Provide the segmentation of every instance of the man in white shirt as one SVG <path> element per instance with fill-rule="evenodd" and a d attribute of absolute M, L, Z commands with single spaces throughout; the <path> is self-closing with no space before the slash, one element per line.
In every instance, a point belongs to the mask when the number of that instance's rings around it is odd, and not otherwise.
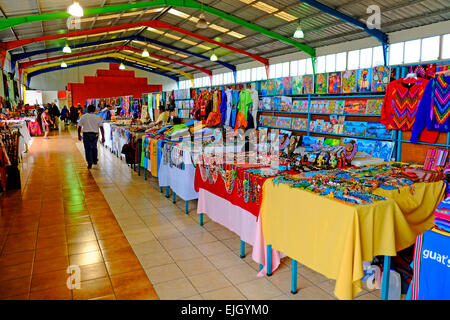
<path fill-rule="evenodd" d="M 98 160 L 98 152 L 97 147 L 98 133 L 100 128 L 102 136 L 102 142 L 105 142 L 103 125 L 102 124 L 102 120 L 99 115 L 94 114 L 95 110 L 95 105 L 89 105 L 87 109 L 88 113 L 82 115 L 78 123 L 78 139 L 83 141 L 85 152 L 85 157 L 88 164 L 88 169 L 92 169 L 92 164 L 97 164 Z M 83 131 L 83 136 L 81 136 L 81 131 Z"/>

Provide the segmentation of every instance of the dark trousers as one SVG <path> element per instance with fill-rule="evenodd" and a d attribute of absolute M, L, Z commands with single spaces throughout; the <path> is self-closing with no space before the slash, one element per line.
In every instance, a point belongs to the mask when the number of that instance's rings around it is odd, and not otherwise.
<path fill-rule="evenodd" d="M 96 133 L 92 133 L 88 132 L 87 133 L 83 133 L 83 141 L 85 152 L 85 156 L 87 163 L 91 165 L 95 162 L 97 162 L 98 158 L 97 142 L 98 138 Z"/>

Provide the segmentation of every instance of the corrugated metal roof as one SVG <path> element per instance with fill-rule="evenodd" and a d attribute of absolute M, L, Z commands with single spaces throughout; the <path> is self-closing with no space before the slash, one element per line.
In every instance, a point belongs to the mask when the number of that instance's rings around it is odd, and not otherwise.
<path fill-rule="evenodd" d="M 318 47 L 368 37 L 366 33 L 355 27 L 297 0 L 206 0 L 202 3 L 291 38 L 299 20 L 305 33 L 305 38 L 299 41 L 313 47 Z M 221 41 L 252 53 L 268 58 L 297 51 L 297 49 L 284 43 L 228 21 L 206 13 L 206 20 L 217 28 L 200 29 L 196 27 L 195 18 L 199 17 L 200 11 L 195 9 L 173 7 L 173 11 L 163 12 L 164 8 L 156 8 L 140 9 L 135 12 L 126 12 L 83 17 L 82 30 L 149 20 L 159 17 L 161 21 L 178 26 L 192 32 L 212 38 L 219 37 Z M 362 21 L 368 17 L 366 10 L 369 5 L 377 5 L 381 8 L 382 20 L 382 32 L 391 32 L 429 24 L 450 19 L 450 0 L 320 0 L 322 3 Z M 14 1 L 3 1 L 0 5 L 7 17 L 13 17 L 66 10 L 73 0 L 64 0 Z M 167 30 L 162 34 L 144 31 L 144 36 L 181 48 L 208 55 L 212 52 L 204 47 L 216 47 L 209 43 L 203 43 L 198 39 Z M 67 31 L 66 20 L 53 20 L 22 25 L 12 28 L 19 39 L 48 35 Z M 81 38 L 69 41 L 71 45 L 137 34 L 140 30 L 132 30 L 98 36 Z M 127 0 L 81 0 L 82 7 L 91 8 L 107 5 L 125 4 L 131 2 Z M 33 43 L 22 48 L 27 51 L 31 51 L 54 47 L 66 40 L 62 40 L 43 43 Z M 181 60 L 212 69 L 220 67 L 211 62 L 190 56 Z M 236 53 L 220 57 L 224 61 L 230 61 L 235 64 L 251 61 L 249 57 Z M 2 30 L 0 34 L 1 41 L 17 40 L 11 30 Z M 31 59 L 57 55 L 60 53 L 50 53 L 46 55 L 36 56 Z M 193 71 L 181 65 L 172 66 L 186 71 Z M 289 21 L 281 18 L 292 16 L 297 19 Z M 16 48 L 11 53 L 23 52 L 21 48 Z M 162 55 L 171 55 L 164 52 L 156 52 Z M 264 7 L 272 13 L 264 12 Z M 142 47 L 136 43 L 132 46 Z M 284 16 L 276 13 L 285 13 Z M 110 45 L 116 46 L 117 42 Z M 88 48 L 83 51 L 92 50 Z"/>

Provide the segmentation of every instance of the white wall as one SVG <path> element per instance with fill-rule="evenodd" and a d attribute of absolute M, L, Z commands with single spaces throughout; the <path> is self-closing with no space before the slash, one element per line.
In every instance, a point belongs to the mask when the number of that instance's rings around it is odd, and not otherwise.
<path fill-rule="evenodd" d="M 58 99 L 58 91 L 42 91 L 42 103 L 45 104 L 50 103 L 54 103 L 58 104 L 59 100 Z"/>
<path fill-rule="evenodd" d="M 31 105 L 36 105 L 34 104 L 42 105 L 43 103 L 42 95 L 42 91 L 34 90 L 26 90 L 25 94 L 26 102 L 27 103 Z"/>
<path fill-rule="evenodd" d="M 66 90 L 67 83 L 84 83 L 84 76 L 95 76 L 98 69 L 109 70 L 109 63 L 100 63 L 98 64 L 88 65 L 79 67 L 45 73 L 32 78 L 30 82 L 30 88 L 38 90 Z M 126 69 L 135 71 L 135 77 L 146 77 L 148 80 L 148 84 L 153 85 L 161 84 L 164 87 L 170 88 L 172 86 L 176 86 L 176 82 L 169 78 L 155 74 L 149 73 L 142 70 L 136 69 L 126 66 Z"/>

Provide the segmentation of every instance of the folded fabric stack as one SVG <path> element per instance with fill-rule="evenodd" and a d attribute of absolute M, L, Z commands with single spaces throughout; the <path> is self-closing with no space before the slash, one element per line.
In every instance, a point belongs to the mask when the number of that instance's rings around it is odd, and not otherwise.
<path fill-rule="evenodd" d="M 435 227 L 436 227 L 441 230 L 448 232 L 450 232 L 450 197 L 440 202 L 434 213 L 436 217 L 434 221 Z"/>

